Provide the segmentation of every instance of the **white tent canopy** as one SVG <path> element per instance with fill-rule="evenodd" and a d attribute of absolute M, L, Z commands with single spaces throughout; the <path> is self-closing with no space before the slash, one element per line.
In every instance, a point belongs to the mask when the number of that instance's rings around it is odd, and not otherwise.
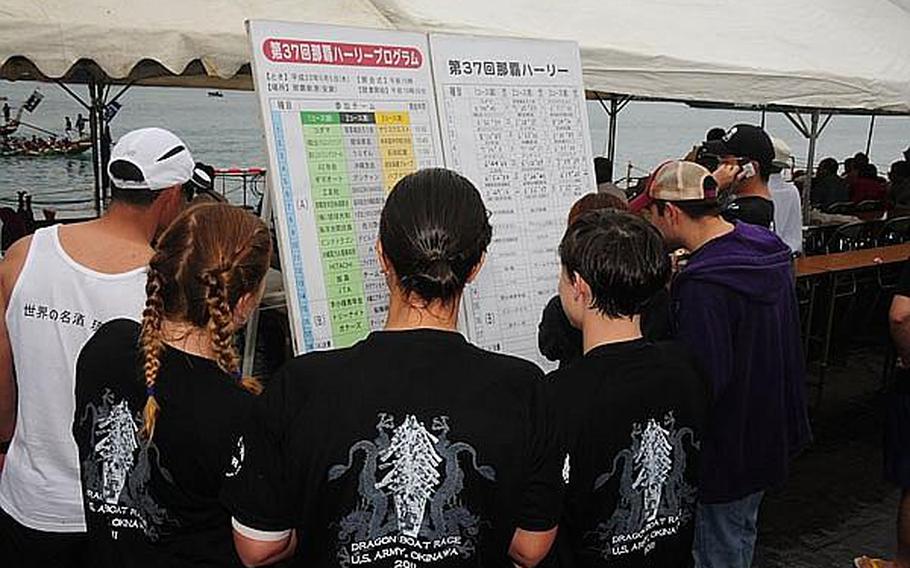
<path fill-rule="evenodd" d="M 396 29 L 577 40 L 581 46 L 585 83 L 588 90 L 670 100 L 910 114 L 910 0 L 823 0 L 743 2 L 736 0 L 568 0 L 557 4 L 548 0 L 461 0 L 457 2 L 434 0 L 158 0 L 154 2 L 95 0 L 0 0 L 0 78 L 78 80 L 79 68 L 116 83 L 171 75 L 170 83 L 249 88 L 248 75 L 227 83 L 250 61 L 243 22 L 247 19 L 272 19 Z"/>

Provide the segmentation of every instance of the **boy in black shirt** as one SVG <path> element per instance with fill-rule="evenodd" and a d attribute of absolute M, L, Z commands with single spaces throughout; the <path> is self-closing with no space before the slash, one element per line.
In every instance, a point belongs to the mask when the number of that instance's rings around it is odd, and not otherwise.
<path fill-rule="evenodd" d="M 584 356 L 578 363 L 550 374 L 560 439 L 565 455 L 563 474 L 568 487 L 556 555 L 561 566 L 653 566 L 662 568 L 691 565 L 700 442 L 708 411 L 709 387 L 686 352 L 677 344 L 643 340 L 639 317 L 655 293 L 665 286 L 670 274 L 669 260 L 658 233 L 645 221 L 627 213 L 596 211 L 585 215 L 569 227 L 559 248 L 563 267 L 559 287 L 561 301 L 571 322 L 583 332 Z"/>

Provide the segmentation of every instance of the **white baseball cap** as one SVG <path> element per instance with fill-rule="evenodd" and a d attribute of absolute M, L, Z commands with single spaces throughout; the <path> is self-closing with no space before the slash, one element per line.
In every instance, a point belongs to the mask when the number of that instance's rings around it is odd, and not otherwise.
<path fill-rule="evenodd" d="M 774 167 L 782 169 L 787 169 L 791 167 L 792 152 L 788 144 L 781 139 L 773 136 L 771 138 L 774 150 L 774 157 L 772 164 Z"/>
<path fill-rule="evenodd" d="M 152 127 L 132 131 L 120 138 L 112 150 L 108 167 L 108 173 L 115 187 L 127 190 L 160 190 L 185 183 L 192 178 L 195 165 L 195 161 L 184 143 L 173 133 L 165 129 Z M 127 162 L 139 170 L 139 179 L 121 179 L 111 171 L 111 165 L 118 161 Z"/>

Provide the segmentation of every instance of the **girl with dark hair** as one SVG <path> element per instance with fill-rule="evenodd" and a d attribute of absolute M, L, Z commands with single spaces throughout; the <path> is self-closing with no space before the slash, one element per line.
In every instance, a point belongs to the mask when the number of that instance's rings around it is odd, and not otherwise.
<path fill-rule="evenodd" d="M 377 251 L 391 296 L 386 326 L 350 348 L 301 356 L 280 371 L 256 405 L 256 412 L 244 437 L 246 454 L 237 475 L 228 482 L 224 498 L 232 513 L 236 548 L 247 566 L 267 564 L 296 554 L 294 566 L 331 567 L 368 563 L 372 566 L 533 566 L 544 556 L 553 540 L 560 505 L 561 465 L 549 427 L 540 370 L 529 362 L 472 347 L 457 330 L 459 306 L 465 287 L 477 276 L 492 235 L 487 213 L 477 189 L 464 177 L 445 169 L 428 169 L 406 176 L 395 185 L 382 210 Z"/>
<path fill-rule="evenodd" d="M 82 350 L 76 368 L 76 414 L 72 428 L 78 447 L 92 566 L 239 566 L 232 544 L 228 513 L 219 505 L 218 494 L 225 475 L 232 475 L 244 452 L 238 432 L 261 385 L 253 378 L 242 377 L 233 337 L 258 304 L 271 250 L 271 239 L 264 223 L 249 213 L 228 204 L 206 203 L 187 208 L 162 235 L 149 265 L 146 288 L 147 300 L 141 324 L 124 318 L 103 324 Z"/>

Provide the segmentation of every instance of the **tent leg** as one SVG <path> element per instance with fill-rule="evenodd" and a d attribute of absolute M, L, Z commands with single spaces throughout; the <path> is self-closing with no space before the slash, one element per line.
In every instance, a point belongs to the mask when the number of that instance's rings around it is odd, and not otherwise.
<path fill-rule="evenodd" d="M 813 109 L 811 115 L 811 119 L 808 140 L 808 152 L 805 181 L 803 187 L 802 201 L 803 209 L 803 221 L 805 225 L 808 220 L 810 208 L 810 196 L 816 149 L 816 145 L 819 132 L 819 125 L 820 111 L 817 109 Z"/>
<path fill-rule="evenodd" d="M 102 213 L 102 198 L 101 177 L 100 173 L 101 167 L 101 160 L 99 144 L 99 127 L 97 119 L 96 108 L 95 82 L 94 79 L 88 84 L 89 96 L 89 102 L 88 109 L 92 150 L 92 164 L 94 176 L 94 203 L 96 215 L 100 217 Z"/>
<path fill-rule="evenodd" d="M 102 195 L 106 203 L 106 198 L 109 197 L 110 181 L 107 170 L 107 164 L 110 158 L 111 144 L 109 133 L 109 127 L 105 115 L 106 101 L 110 88 L 110 83 L 105 87 L 99 83 L 97 87 L 97 107 L 99 130 L 99 145 L 101 161 L 100 166 Z"/>
<path fill-rule="evenodd" d="M 106 167 L 110 156 L 111 145 L 104 113 L 106 104 L 105 99 L 107 90 L 104 84 L 95 79 L 89 84 L 90 100 L 90 106 L 89 115 L 90 119 L 93 154 L 97 156 L 95 167 L 96 211 L 100 216 L 107 198 L 110 182 Z"/>
<path fill-rule="evenodd" d="M 610 103 L 609 108 L 599 93 L 595 92 L 595 96 L 609 118 L 609 125 L 606 152 L 606 157 L 610 163 L 610 169 L 609 174 L 611 182 L 614 178 L 615 165 L 614 167 L 617 133 L 617 119 L 618 115 L 633 98 L 629 96 L 619 96 L 614 94 L 610 96 Z"/>
<path fill-rule="evenodd" d="M 254 369 L 255 357 L 258 338 L 259 321 L 262 308 L 260 307 L 253 312 L 247 324 L 244 339 L 244 349 L 242 363 L 242 376 L 252 376 Z M 270 193 L 269 191 L 265 191 L 262 198 L 260 218 L 271 228 L 272 212 L 272 207 Z"/>
<path fill-rule="evenodd" d="M 614 95 L 610 100 L 610 105 L 609 118 L 610 116 L 607 156 L 606 156 L 610 163 L 610 169 L 609 173 L 610 181 L 612 181 L 614 177 L 614 162 L 616 147 L 617 128 L 618 102 Z"/>
<path fill-rule="evenodd" d="M 105 96 L 111 85 L 109 83 L 107 88 L 93 76 L 87 84 L 89 96 L 87 102 L 61 81 L 55 81 L 58 85 L 82 106 L 87 110 L 90 130 L 90 137 L 92 148 L 92 163 L 94 178 L 94 207 L 96 215 L 101 216 L 109 185 L 106 164 L 110 154 L 110 140 L 107 136 L 106 125 L 104 118 Z M 115 100 L 124 94 L 133 84 L 129 83 L 116 95 Z"/>
<path fill-rule="evenodd" d="M 868 132 L 867 142 L 865 150 L 865 153 L 868 157 L 870 154 L 872 141 L 875 124 L 876 116 L 874 112 L 871 116 L 870 121 Z"/>

